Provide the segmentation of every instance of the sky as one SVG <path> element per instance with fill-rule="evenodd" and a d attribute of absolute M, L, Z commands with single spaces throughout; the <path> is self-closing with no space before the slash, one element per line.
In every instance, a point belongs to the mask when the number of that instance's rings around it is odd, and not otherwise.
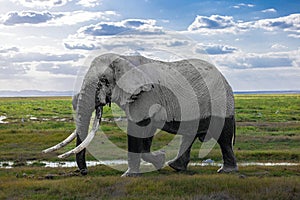
<path fill-rule="evenodd" d="M 133 55 L 139 54 L 145 56 L 169 61 L 184 58 L 198 58 L 207 60 L 215 65 L 223 74 L 231 85 L 234 91 L 291 90 L 300 90 L 300 1 L 291 0 L 283 1 L 278 0 L 234 1 L 164 0 L 27 0 L 0 0 L 0 90 L 15 90 L 71 91 L 77 87 L 82 74 L 87 68 L 94 55 L 111 52 Z"/>

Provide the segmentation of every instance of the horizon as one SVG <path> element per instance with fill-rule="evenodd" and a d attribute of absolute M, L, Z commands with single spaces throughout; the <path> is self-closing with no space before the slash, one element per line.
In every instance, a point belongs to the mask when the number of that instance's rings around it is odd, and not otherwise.
<path fill-rule="evenodd" d="M 71 97 L 74 95 L 74 91 L 51 91 L 31 90 L 22 90 L 18 91 L 6 90 L 0 90 L 0 98 L 21 97 Z M 265 91 L 262 90 L 258 91 L 234 91 L 232 92 L 236 95 L 241 94 L 247 95 L 256 94 L 271 94 L 269 95 L 275 94 L 273 95 L 280 94 L 300 94 L 300 90 L 277 90 Z"/>

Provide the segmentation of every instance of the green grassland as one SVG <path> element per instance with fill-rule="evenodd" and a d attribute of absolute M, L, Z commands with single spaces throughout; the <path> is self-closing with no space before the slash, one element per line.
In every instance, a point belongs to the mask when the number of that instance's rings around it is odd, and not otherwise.
<path fill-rule="evenodd" d="M 218 167 L 212 166 L 202 167 L 198 166 L 190 167 L 187 173 L 174 173 L 168 166 L 159 172 L 146 173 L 142 177 L 134 178 L 120 178 L 121 172 L 105 166 L 90 167 L 90 174 L 84 178 L 73 172 L 76 168 L 45 168 L 38 166 L 23 166 L 10 169 L 0 169 L 0 199 L 113 199 L 141 199 L 142 195 L 144 199 L 300 199 L 300 166 L 286 166 L 276 167 L 256 166 L 240 167 L 240 173 L 225 175 L 215 174 Z M 237 136 L 234 148 L 239 163 L 246 162 L 300 162 L 300 95 L 235 95 L 236 107 Z M 13 161 L 17 164 L 29 160 L 39 161 L 44 160 L 54 161 L 58 160 L 57 155 L 75 147 L 74 142 L 57 152 L 49 154 L 41 154 L 42 150 L 63 140 L 75 129 L 70 97 L 41 97 L 39 98 L 0 98 L 0 116 L 6 116 L 5 123 L 0 123 L 0 161 Z M 127 149 L 126 135 L 115 123 L 103 121 L 100 127 L 110 140 L 123 149 Z M 174 136 L 162 131 L 155 135 L 153 143 L 153 150 L 159 149 L 167 144 Z M 124 113 L 113 103 L 112 108 L 105 107 L 103 118 L 124 117 Z M 217 144 L 212 151 L 203 159 L 211 158 L 217 162 L 221 162 L 221 153 Z M 192 148 L 191 159 L 195 162 L 201 162 L 198 156 L 201 143 L 197 140 Z M 88 154 L 88 160 L 94 160 L 92 156 Z M 74 155 L 66 160 L 75 160 Z"/>

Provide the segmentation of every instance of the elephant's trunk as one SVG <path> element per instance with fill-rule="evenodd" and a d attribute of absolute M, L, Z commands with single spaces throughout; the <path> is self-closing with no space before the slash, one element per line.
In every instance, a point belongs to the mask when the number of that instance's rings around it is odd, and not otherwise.
<path fill-rule="evenodd" d="M 84 154 L 84 150 L 86 148 L 93 138 L 99 126 L 100 121 L 101 119 L 102 111 L 102 107 L 100 108 L 97 107 L 97 117 L 95 117 L 95 118 L 91 132 L 88 134 L 89 127 L 90 121 L 92 114 L 96 107 L 95 98 L 96 98 L 97 82 L 96 80 L 92 80 L 90 79 L 89 81 L 85 81 L 83 84 L 82 88 L 78 97 L 78 100 L 76 110 L 76 127 L 77 143 L 76 148 L 73 149 L 59 156 L 59 158 L 64 158 L 69 156 L 73 154 L 77 154 L 82 151 L 83 151 L 81 154 Z M 84 160 L 82 158 L 78 160 Z M 83 157 L 85 156 L 80 156 Z"/>
<path fill-rule="evenodd" d="M 79 135 L 77 135 L 77 139 L 76 148 L 64 154 L 67 154 L 65 155 L 61 155 L 62 157 L 64 156 L 68 156 L 72 154 L 76 154 L 76 161 L 79 169 L 82 175 L 86 175 L 87 173 L 87 168 L 85 156 L 86 148 L 92 140 L 94 138 L 95 134 L 98 129 L 101 122 L 103 107 L 101 106 L 96 108 L 96 115 L 94 121 L 92 129 L 85 139 L 84 138 L 83 142 Z"/>
<path fill-rule="evenodd" d="M 102 110 L 103 104 L 95 106 L 96 104 L 96 94 L 98 83 L 98 79 L 91 70 L 90 73 L 88 72 L 82 85 L 80 93 L 76 96 L 77 100 L 74 102 L 77 102 L 75 107 L 76 109 L 76 118 L 75 116 L 76 124 L 76 130 L 66 139 L 62 142 L 50 148 L 43 151 L 45 153 L 51 152 L 61 148 L 69 143 L 77 136 L 77 143 L 76 148 L 57 157 L 61 158 L 65 158 L 73 154 L 77 154 L 76 159 L 79 167 L 85 166 L 85 149 L 89 144 L 93 138 L 99 126 L 102 114 Z M 93 127 L 89 135 L 88 133 L 89 127 L 91 117 L 93 112 L 96 108 L 97 113 L 94 122 Z"/>
<path fill-rule="evenodd" d="M 96 101 L 96 97 L 97 83 L 95 84 L 89 84 L 88 87 L 83 87 L 79 96 L 76 111 L 76 131 L 77 137 L 76 148 L 73 149 L 59 156 L 59 158 L 64 158 L 69 156 L 76 153 L 76 161 L 79 169 L 82 175 L 87 175 L 87 168 L 85 156 L 86 149 L 94 137 L 99 127 L 102 117 L 103 105 L 97 105 Z M 96 108 L 96 115 L 92 127 L 91 131 L 88 133 L 90 121 L 92 114 Z"/>
<path fill-rule="evenodd" d="M 78 97 L 78 101 L 76 109 L 76 121 L 77 143 L 77 147 L 70 151 L 66 153 L 59 156 L 60 158 L 64 158 L 69 156 L 76 153 L 76 160 L 78 167 L 83 175 L 87 174 L 87 169 L 85 155 L 85 150 L 94 137 L 99 127 L 102 118 L 103 106 L 110 102 L 110 95 L 106 86 L 94 74 L 98 73 L 88 73 L 86 76 L 85 81 L 82 86 L 80 94 Z M 89 124 L 92 114 L 94 110 L 96 110 L 96 114 L 92 128 L 92 129 L 88 135 Z"/>

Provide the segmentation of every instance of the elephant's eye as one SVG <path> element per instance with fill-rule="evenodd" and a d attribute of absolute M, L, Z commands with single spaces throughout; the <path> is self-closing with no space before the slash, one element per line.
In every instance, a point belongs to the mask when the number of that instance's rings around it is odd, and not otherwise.
<path fill-rule="evenodd" d="M 106 85 L 104 86 L 109 86 L 109 82 L 105 75 L 101 76 L 103 77 L 100 77 L 99 81 L 100 83 Z"/>
<path fill-rule="evenodd" d="M 100 77 L 99 80 L 101 82 L 105 82 L 107 80 L 105 75 L 104 75 Z"/>
<path fill-rule="evenodd" d="M 103 75 L 99 77 L 100 80 L 103 79 L 107 78 L 105 77 L 107 76 Z"/>

